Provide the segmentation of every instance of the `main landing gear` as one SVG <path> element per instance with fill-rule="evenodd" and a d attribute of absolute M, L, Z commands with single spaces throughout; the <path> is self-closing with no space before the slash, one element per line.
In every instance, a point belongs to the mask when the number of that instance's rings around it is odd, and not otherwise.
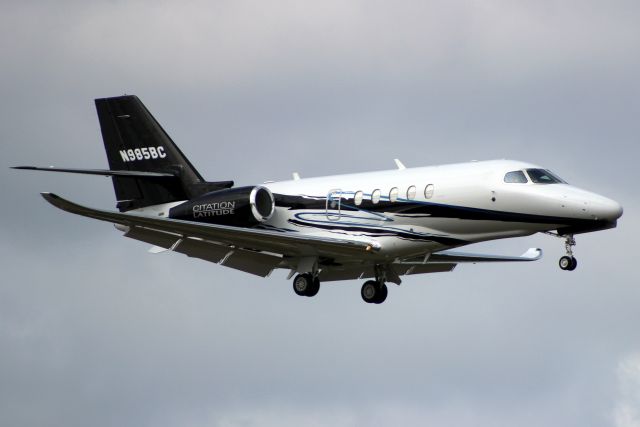
<path fill-rule="evenodd" d="M 295 293 L 300 296 L 304 296 L 311 297 L 315 296 L 318 292 L 320 287 L 320 282 L 317 276 L 310 273 L 305 273 L 303 274 L 299 274 L 294 278 L 293 283 L 293 288 Z"/>
<path fill-rule="evenodd" d="M 386 300 L 388 293 L 388 289 L 385 283 L 387 278 L 387 272 L 382 266 L 375 266 L 375 273 L 376 279 L 365 282 L 361 289 L 361 295 L 363 300 L 368 303 L 376 304 L 380 304 Z M 304 273 L 296 275 L 293 281 L 293 290 L 297 295 L 311 297 L 315 296 L 319 291 L 320 285 L 320 281 L 317 274 L 311 273 Z"/>
<path fill-rule="evenodd" d="M 388 289 L 385 283 L 387 280 L 387 269 L 381 265 L 376 265 L 374 270 L 375 274 L 375 280 L 370 280 L 364 283 L 361 289 L 361 295 L 363 300 L 368 303 L 379 304 L 383 303 L 386 299 L 388 294 Z"/>
<path fill-rule="evenodd" d="M 577 261 L 573 254 L 572 247 L 576 245 L 575 237 L 571 234 L 564 236 L 555 233 L 547 232 L 544 234 L 548 234 L 556 237 L 565 239 L 565 245 L 566 255 L 561 257 L 559 260 L 559 267 L 563 270 L 568 271 L 572 271 L 576 269 L 577 265 Z"/>
<path fill-rule="evenodd" d="M 361 295 L 363 300 L 368 303 L 380 304 L 386 300 L 388 293 L 388 289 L 385 283 L 381 281 L 375 280 L 371 280 L 364 283 L 361 289 Z"/>

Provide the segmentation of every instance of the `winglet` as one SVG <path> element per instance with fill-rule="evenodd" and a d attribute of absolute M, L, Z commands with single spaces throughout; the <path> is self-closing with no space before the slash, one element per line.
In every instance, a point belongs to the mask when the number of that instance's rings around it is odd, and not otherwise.
<path fill-rule="evenodd" d="M 399 170 L 403 170 L 407 168 L 406 167 L 400 160 L 396 158 L 394 161 L 396 165 Z"/>
<path fill-rule="evenodd" d="M 529 248 L 525 253 L 521 255 L 521 258 L 532 261 L 538 260 L 543 257 L 543 253 L 542 249 L 538 248 Z"/>
<path fill-rule="evenodd" d="M 53 193 L 47 192 L 40 192 L 41 196 L 48 202 L 56 207 L 60 207 L 60 200 L 64 200 L 60 198 L 60 197 Z"/>

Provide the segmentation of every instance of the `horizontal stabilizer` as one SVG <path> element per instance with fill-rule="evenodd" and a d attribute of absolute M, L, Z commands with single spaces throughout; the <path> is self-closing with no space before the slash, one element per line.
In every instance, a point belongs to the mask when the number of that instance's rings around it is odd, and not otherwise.
<path fill-rule="evenodd" d="M 160 172 L 128 170 L 85 169 L 71 168 L 44 167 L 28 166 L 15 166 L 11 169 L 25 170 L 46 171 L 70 173 L 128 178 L 156 180 L 155 182 L 172 183 L 180 178 L 176 172 Z M 203 181 L 194 183 L 189 185 L 189 190 L 194 197 L 210 192 L 233 187 L 235 181 Z"/>
<path fill-rule="evenodd" d="M 94 175 L 109 176 L 131 177 L 142 178 L 175 178 L 178 176 L 173 173 L 141 171 L 119 170 L 89 169 L 63 168 L 49 167 L 24 166 L 16 166 L 11 169 L 28 170 L 47 171 Z"/>

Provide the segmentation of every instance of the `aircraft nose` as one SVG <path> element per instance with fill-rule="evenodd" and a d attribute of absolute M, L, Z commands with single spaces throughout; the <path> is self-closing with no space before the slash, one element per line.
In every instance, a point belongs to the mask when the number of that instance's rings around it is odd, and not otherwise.
<path fill-rule="evenodd" d="M 617 202 L 608 198 L 600 197 L 592 205 L 592 214 L 600 219 L 603 219 L 609 221 L 615 221 L 622 216 L 623 210 L 622 206 Z"/>
<path fill-rule="evenodd" d="M 622 216 L 623 212 L 623 207 L 618 202 L 611 200 L 607 208 L 606 209 L 607 215 L 607 219 L 614 220 L 616 220 Z"/>

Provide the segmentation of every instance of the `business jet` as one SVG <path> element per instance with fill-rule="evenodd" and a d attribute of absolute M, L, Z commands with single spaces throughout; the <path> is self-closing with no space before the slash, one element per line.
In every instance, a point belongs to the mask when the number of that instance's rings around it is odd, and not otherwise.
<path fill-rule="evenodd" d="M 542 251 L 533 247 L 520 256 L 500 256 L 459 252 L 452 249 L 479 242 L 544 233 L 564 239 L 566 254 L 558 261 L 561 270 L 572 271 L 578 265 L 573 253 L 574 235 L 614 228 L 623 211 L 621 205 L 610 199 L 572 186 L 547 169 L 520 161 L 496 160 L 413 168 L 407 168 L 396 158 L 396 169 L 374 172 L 306 178 L 294 173 L 291 180 L 235 188 L 233 181 L 206 181 L 136 96 L 129 95 L 94 100 L 109 165 L 109 170 L 22 166 L 14 168 L 108 176 L 112 178 L 119 212 L 90 208 L 71 202 L 51 193 L 41 193 L 50 204 L 67 212 L 111 223 L 126 237 L 151 244 L 150 253 L 176 252 L 267 278 L 274 269 L 287 269 L 296 295 L 311 297 L 317 294 L 322 282 L 359 279 L 367 279 L 361 288 L 361 298 L 368 303 L 381 304 L 388 296 L 387 282 L 400 285 L 400 276 L 451 271 L 460 263 L 507 262 L 526 262 L 541 259 Z"/>

